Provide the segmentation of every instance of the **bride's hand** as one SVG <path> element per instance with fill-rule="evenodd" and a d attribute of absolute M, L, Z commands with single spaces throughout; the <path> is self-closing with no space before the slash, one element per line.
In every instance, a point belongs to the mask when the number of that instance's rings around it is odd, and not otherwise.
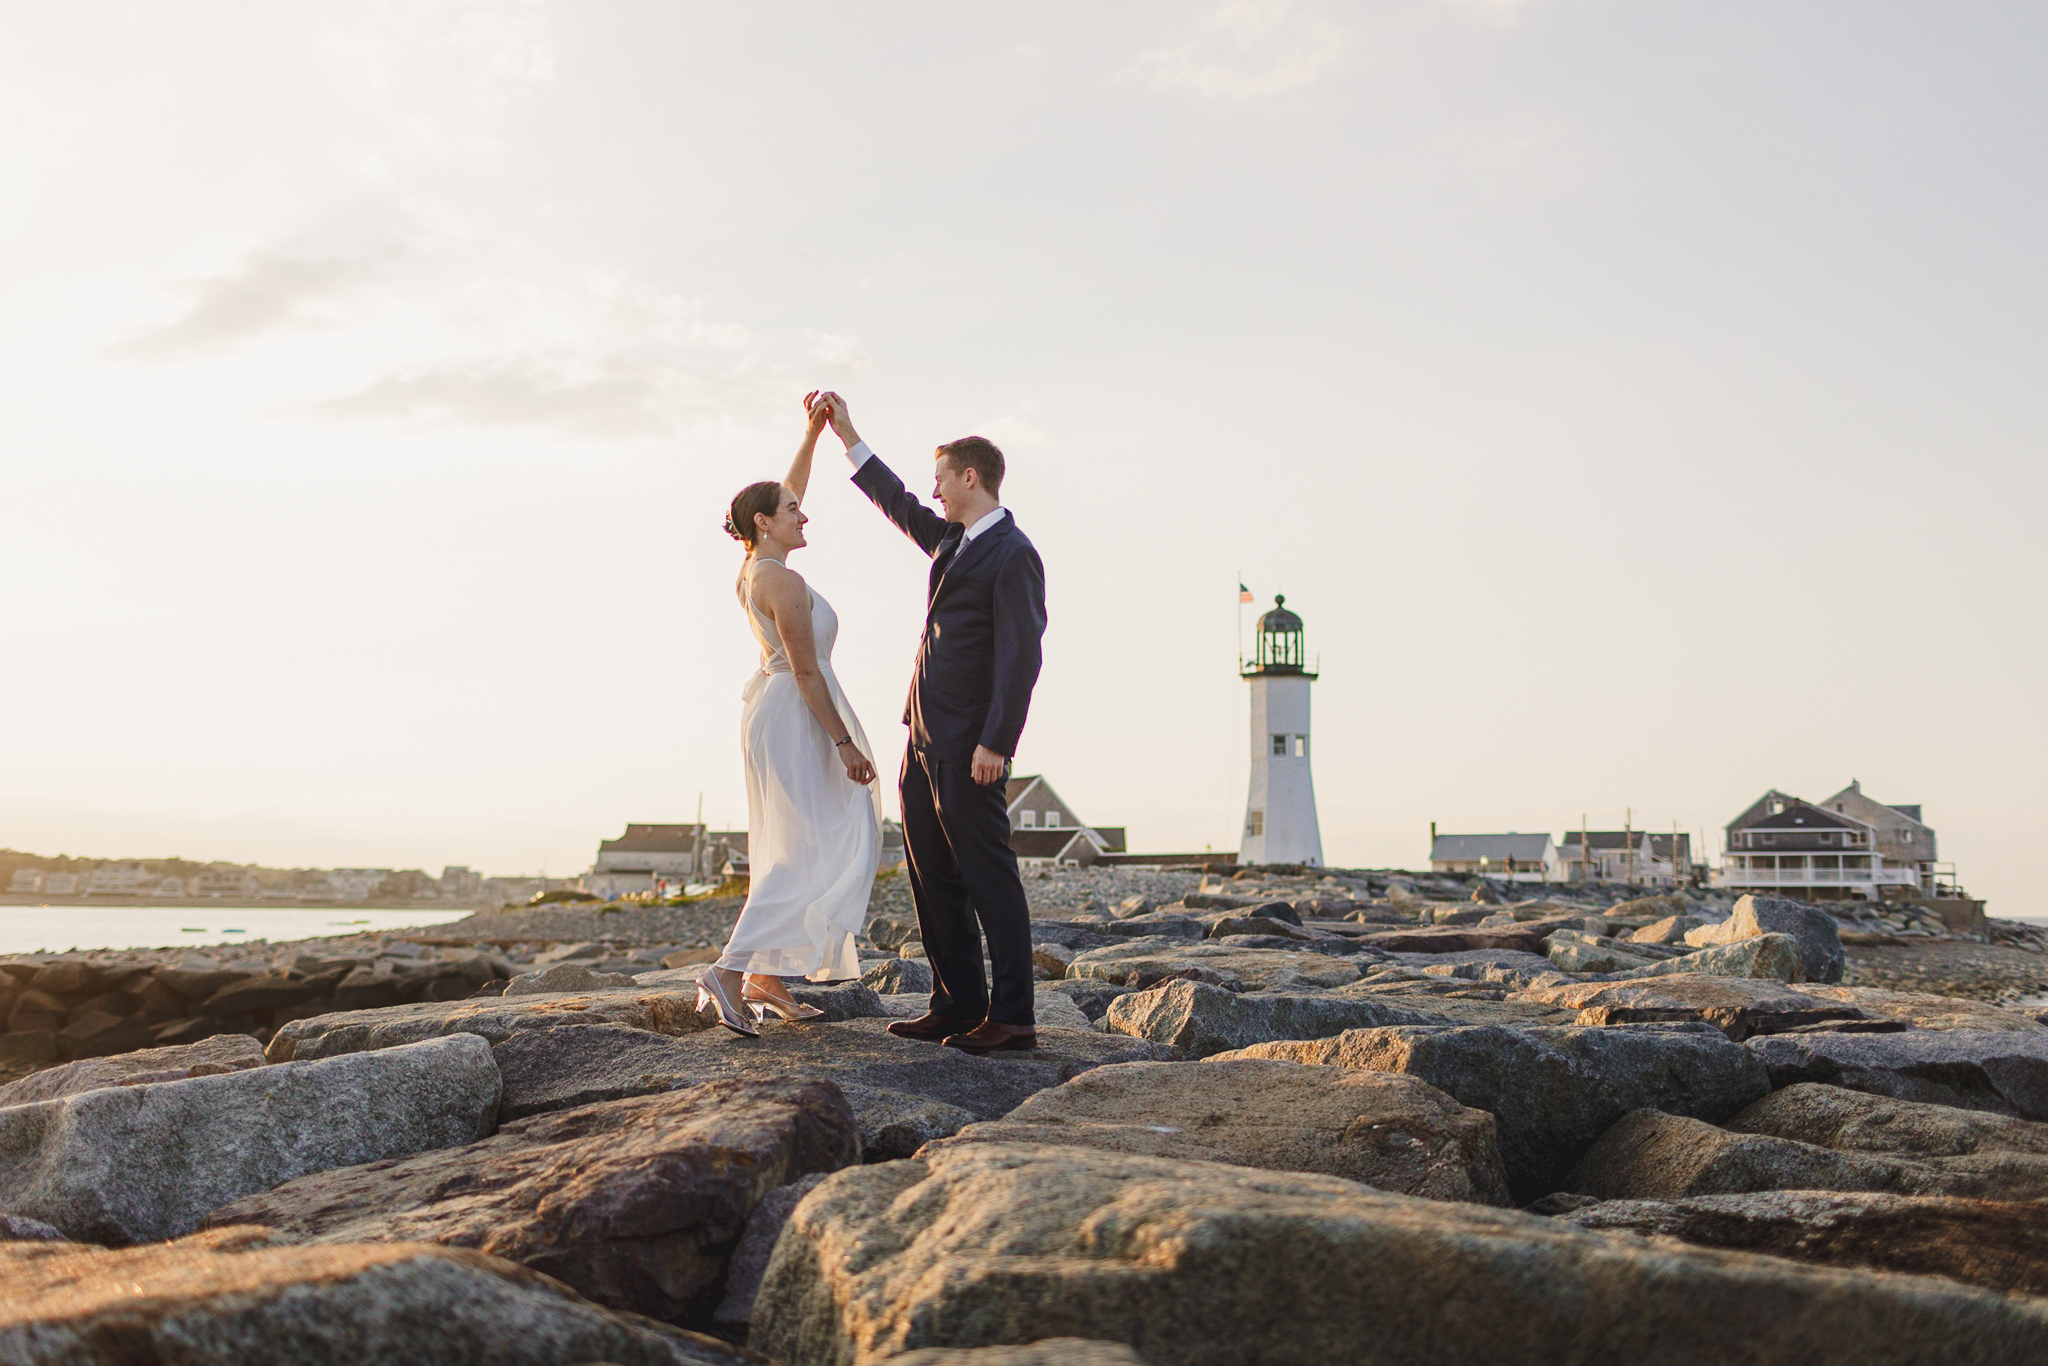
<path fill-rule="evenodd" d="M 855 745 L 849 744 L 840 747 L 848 778 L 858 784 L 865 785 L 875 781 L 876 773 L 874 765 Z"/>
<path fill-rule="evenodd" d="M 807 415 L 807 435 L 813 439 L 820 434 L 830 419 L 831 413 L 830 398 L 819 391 L 811 391 L 803 400 Z"/>

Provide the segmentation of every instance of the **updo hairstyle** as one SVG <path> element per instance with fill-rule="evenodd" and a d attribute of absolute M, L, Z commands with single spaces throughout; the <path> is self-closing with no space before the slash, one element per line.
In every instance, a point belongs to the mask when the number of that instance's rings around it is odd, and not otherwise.
<path fill-rule="evenodd" d="M 776 514 L 782 501 L 783 485 L 777 481 L 761 481 L 747 486 L 733 500 L 724 522 L 724 531 L 751 549 L 755 547 L 758 536 L 755 520 L 756 514 L 772 518 Z"/>

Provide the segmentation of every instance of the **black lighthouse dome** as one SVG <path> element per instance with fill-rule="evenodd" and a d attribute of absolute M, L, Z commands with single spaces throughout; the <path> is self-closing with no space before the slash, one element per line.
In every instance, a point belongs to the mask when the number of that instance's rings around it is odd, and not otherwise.
<path fill-rule="evenodd" d="M 1286 608 L 1284 595 L 1275 595 L 1275 606 L 1257 618 L 1253 657 L 1245 662 L 1241 671 L 1245 676 L 1266 675 L 1299 675 L 1314 678 L 1305 649 L 1304 625 L 1300 616 Z"/>

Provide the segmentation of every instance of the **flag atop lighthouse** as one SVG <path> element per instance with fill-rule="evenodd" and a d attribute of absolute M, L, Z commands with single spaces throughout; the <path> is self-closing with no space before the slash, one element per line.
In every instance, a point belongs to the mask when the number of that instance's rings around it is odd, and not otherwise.
<path fill-rule="evenodd" d="M 1306 654 L 1302 618 L 1286 609 L 1284 595 L 1276 595 L 1274 607 L 1257 619 L 1252 656 L 1241 661 L 1240 672 L 1250 686 L 1250 786 L 1239 857 L 1240 864 L 1322 864 L 1322 854 L 1311 772 L 1310 688 L 1317 677 L 1315 662 Z"/>

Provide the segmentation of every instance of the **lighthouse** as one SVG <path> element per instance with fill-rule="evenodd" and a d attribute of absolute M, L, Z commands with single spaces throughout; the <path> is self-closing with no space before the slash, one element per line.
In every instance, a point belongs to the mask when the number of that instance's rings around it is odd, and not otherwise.
<path fill-rule="evenodd" d="M 1285 595 L 1276 595 L 1275 606 L 1258 619 L 1252 657 L 1241 661 L 1241 674 L 1250 685 L 1250 784 L 1239 858 L 1240 864 L 1321 864 L 1322 854 L 1311 772 L 1310 688 L 1317 676 L 1305 651 L 1302 618 L 1285 608 Z"/>

